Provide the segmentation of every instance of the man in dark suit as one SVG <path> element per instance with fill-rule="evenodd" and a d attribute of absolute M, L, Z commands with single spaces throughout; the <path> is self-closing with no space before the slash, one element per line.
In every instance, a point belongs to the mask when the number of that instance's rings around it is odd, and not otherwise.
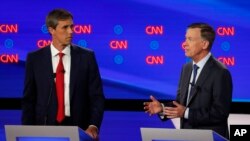
<path fill-rule="evenodd" d="M 215 38 L 215 32 L 211 26 L 207 24 L 203 23 L 195 23 L 188 26 L 186 34 L 186 39 L 184 43 L 185 55 L 193 60 L 192 61 L 184 65 L 182 69 L 179 83 L 177 92 L 177 96 L 176 100 L 170 103 L 162 104 L 152 96 L 150 96 L 151 102 L 144 102 L 144 110 L 150 114 L 159 114 L 162 120 L 165 120 L 171 118 L 181 118 L 181 128 L 190 129 L 210 129 L 215 131 L 224 137 L 229 138 L 228 131 L 228 118 L 230 110 L 230 106 L 232 98 L 232 80 L 231 75 L 227 68 L 213 57 L 210 52 L 213 42 Z"/>
<path fill-rule="evenodd" d="M 79 47 L 71 43 L 73 31 L 73 16 L 68 11 L 61 9 L 56 9 L 51 11 L 46 18 L 46 23 L 48 30 L 52 37 L 52 44 L 39 50 L 28 54 L 26 62 L 26 68 L 24 94 L 22 104 L 22 124 L 27 125 L 67 125 L 78 126 L 84 130 L 94 139 L 98 139 L 98 129 L 99 129 L 103 118 L 104 106 L 104 101 L 105 99 L 103 93 L 102 84 L 96 59 L 93 51 L 89 49 Z"/>

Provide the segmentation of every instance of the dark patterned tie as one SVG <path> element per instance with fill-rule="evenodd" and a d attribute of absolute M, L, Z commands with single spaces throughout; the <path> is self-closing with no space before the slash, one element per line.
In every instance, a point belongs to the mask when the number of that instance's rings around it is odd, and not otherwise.
<path fill-rule="evenodd" d="M 199 68 L 195 63 L 193 66 L 193 78 L 191 84 L 191 90 L 190 90 L 188 102 L 190 101 L 190 100 L 193 95 L 195 88 L 195 82 L 198 68 Z"/>
<path fill-rule="evenodd" d="M 64 111 L 64 68 L 62 60 L 62 58 L 64 54 L 60 52 L 59 54 L 58 52 L 59 57 L 59 61 L 56 71 L 56 91 L 58 102 L 57 116 L 57 120 L 59 123 L 62 122 L 65 116 Z"/>

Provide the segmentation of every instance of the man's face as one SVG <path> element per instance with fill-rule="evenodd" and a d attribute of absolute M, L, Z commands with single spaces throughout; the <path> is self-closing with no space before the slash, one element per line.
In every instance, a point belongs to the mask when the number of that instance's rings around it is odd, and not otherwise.
<path fill-rule="evenodd" d="M 60 20 L 59 19 L 58 24 L 55 29 L 54 29 L 50 27 L 49 30 L 52 36 L 52 41 L 55 46 L 66 46 L 70 44 L 72 40 L 73 30 L 73 21 L 72 19 L 68 19 L 66 20 Z"/>
<path fill-rule="evenodd" d="M 185 53 L 186 56 L 189 57 L 195 61 L 199 61 L 203 56 L 202 57 L 203 52 L 207 47 L 206 42 L 208 42 L 201 38 L 200 28 L 189 28 L 186 33 L 185 37 L 185 41 L 183 45 L 184 45 Z"/>

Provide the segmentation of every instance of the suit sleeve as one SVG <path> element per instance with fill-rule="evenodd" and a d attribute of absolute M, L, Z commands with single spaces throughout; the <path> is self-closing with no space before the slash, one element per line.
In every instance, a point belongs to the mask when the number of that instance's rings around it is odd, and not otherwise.
<path fill-rule="evenodd" d="M 90 60 L 89 81 L 88 79 L 89 84 L 89 88 L 90 106 L 90 125 L 96 125 L 99 129 L 103 118 L 104 106 L 105 98 L 103 92 L 102 83 L 98 67 L 95 57 L 94 53 L 92 52 L 90 56 Z"/>
<path fill-rule="evenodd" d="M 31 125 L 35 124 L 35 112 L 36 88 L 34 78 L 34 74 L 33 70 L 32 61 L 33 60 L 31 56 L 33 55 L 29 54 L 28 55 L 26 61 L 25 77 L 24 86 L 22 102 L 22 124 L 25 125 Z"/>

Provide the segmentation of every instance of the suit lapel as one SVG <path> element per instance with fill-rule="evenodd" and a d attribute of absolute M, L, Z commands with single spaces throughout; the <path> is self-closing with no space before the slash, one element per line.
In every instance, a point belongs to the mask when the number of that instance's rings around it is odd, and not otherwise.
<path fill-rule="evenodd" d="M 184 92 L 183 92 L 185 96 L 183 98 L 183 102 L 186 106 L 188 101 L 187 100 L 188 91 L 190 80 L 191 75 L 192 71 L 192 63 L 190 62 L 187 66 L 186 72 L 182 73 L 185 75 L 184 78 L 184 89 L 183 87 Z"/>
<path fill-rule="evenodd" d="M 204 67 L 201 72 L 199 76 L 195 85 L 195 90 L 191 98 L 190 99 L 189 103 L 186 105 L 190 105 L 189 104 L 192 100 L 198 93 L 200 89 L 200 88 L 203 84 L 209 75 L 210 71 L 210 67 L 212 67 L 213 62 L 214 58 L 211 56 L 204 66 Z"/>
<path fill-rule="evenodd" d="M 50 46 L 48 46 L 44 48 L 44 50 L 43 54 L 44 58 L 43 60 L 44 62 L 42 68 L 44 70 L 44 74 L 48 74 L 49 76 L 48 75 L 49 82 L 54 78 L 53 71 L 52 61 L 51 54 Z"/>
<path fill-rule="evenodd" d="M 208 76 L 210 71 L 210 66 L 211 68 L 213 63 L 214 59 L 212 56 L 211 56 L 207 62 L 204 66 L 203 70 L 202 71 L 200 74 L 199 78 L 197 80 L 196 84 L 197 86 L 201 86 L 204 82 Z"/>
<path fill-rule="evenodd" d="M 77 53 L 77 48 L 72 45 L 71 46 L 71 60 L 70 75 L 70 100 L 71 100 L 73 95 L 75 83 L 77 77 L 78 69 L 75 69 L 79 67 L 78 64 L 79 66 L 79 62 L 81 58 L 79 55 L 79 53 Z"/>
<path fill-rule="evenodd" d="M 182 102 L 185 106 L 186 105 L 188 92 L 189 84 L 190 79 L 192 71 L 192 63 L 189 63 L 184 70 L 186 72 L 182 72 L 184 73 L 182 74 L 184 78 L 183 81 L 184 81 L 183 85 L 184 84 L 182 88 L 181 89 L 185 90 L 180 93 L 182 93 L 181 104 Z"/>

